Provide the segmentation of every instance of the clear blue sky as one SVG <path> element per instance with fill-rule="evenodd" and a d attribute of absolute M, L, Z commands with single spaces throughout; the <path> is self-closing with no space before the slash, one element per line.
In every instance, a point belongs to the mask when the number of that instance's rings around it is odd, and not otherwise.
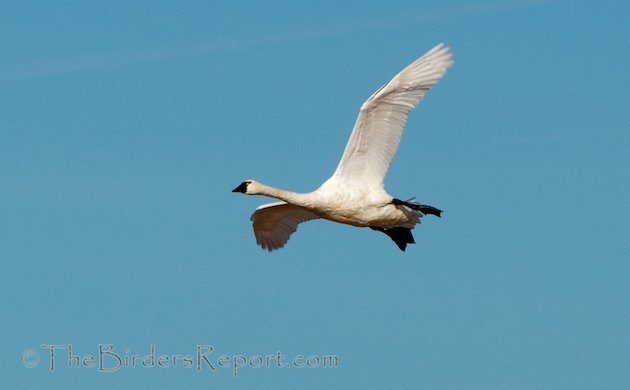
<path fill-rule="evenodd" d="M 165 2 L 3 1 L 0 8 L 0 243 L 2 295 L 0 374 L 3 387 L 18 389 L 116 388 L 401 389 L 621 389 L 630 387 L 630 284 L 630 204 L 630 6 L 625 1 L 460 1 L 367 2 Z M 417 243 L 402 254 L 384 234 L 321 221 L 305 223 L 282 250 L 269 254 L 256 246 L 249 218 L 255 207 L 269 200 L 229 192 L 248 177 L 291 190 L 312 191 L 335 170 L 362 101 L 400 69 L 441 41 L 453 48 L 456 64 L 412 115 L 386 182 L 388 191 L 399 198 L 412 197 L 446 210 L 442 219 L 429 218 L 414 230 Z M 242 368 L 234 379 L 231 369 L 123 368 L 107 374 L 90 367 L 68 367 L 66 350 L 59 351 L 56 371 L 48 371 L 49 356 L 41 344 L 72 345 L 74 355 L 97 355 L 99 344 L 112 344 L 117 353 L 147 355 L 154 343 L 157 356 L 195 354 L 197 344 L 215 347 L 209 358 L 268 355 L 337 355 L 338 368 Z M 30 349 L 41 355 L 38 367 L 25 368 L 36 359 Z"/>

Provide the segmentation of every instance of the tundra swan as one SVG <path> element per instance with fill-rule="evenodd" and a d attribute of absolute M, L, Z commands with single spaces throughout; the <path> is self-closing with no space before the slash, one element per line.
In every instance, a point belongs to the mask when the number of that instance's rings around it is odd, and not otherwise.
<path fill-rule="evenodd" d="M 439 44 L 412 63 L 379 89 L 363 104 L 344 152 L 334 174 L 317 189 L 309 193 L 297 193 L 274 188 L 251 179 L 246 180 L 232 191 L 252 195 L 263 195 L 281 200 L 259 206 L 251 216 L 256 241 L 264 249 L 271 251 L 282 248 L 300 223 L 319 218 L 359 227 L 366 227 L 387 234 L 401 250 L 405 251 L 407 244 L 415 243 L 411 231 L 424 215 L 431 214 L 439 217 L 442 211 L 430 206 L 418 204 L 412 198 L 405 201 L 393 197 L 384 190 L 383 180 L 398 147 L 409 112 L 418 105 L 430 88 L 435 85 L 453 63 L 451 51 L 444 44 Z"/>

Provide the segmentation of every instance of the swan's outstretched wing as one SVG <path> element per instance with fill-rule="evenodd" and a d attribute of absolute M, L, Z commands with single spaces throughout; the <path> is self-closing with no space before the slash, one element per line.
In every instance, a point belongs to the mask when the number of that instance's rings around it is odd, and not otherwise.
<path fill-rule="evenodd" d="M 384 178 L 399 144 L 409 112 L 418 105 L 430 88 L 435 85 L 453 63 L 450 49 L 439 44 L 407 67 L 372 95 L 362 106 L 348 143 L 333 178 L 340 179 L 349 184 L 355 183 L 363 186 L 382 187 Z"/>
<path fill-rule="evenodd" d="M 315 214 L 301 207 L 282 202 L 276 202 L 259 206 L 252 215 L 253 227 L 257 243 L 264 249 L 271 251 L 283 247 L 289 239 L 290 235 L 297 230 L 297 226 L 299 223 L 318 218 Z"/>

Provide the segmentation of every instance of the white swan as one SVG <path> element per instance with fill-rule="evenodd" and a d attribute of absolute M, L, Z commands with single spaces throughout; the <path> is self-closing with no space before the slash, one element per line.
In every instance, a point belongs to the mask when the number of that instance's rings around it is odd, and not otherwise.
<path fill-rule="evenodd" d="M 251 218 L 257 243 L 264 249 L 271 251 L 283 247 L 299 223 L 318 218 L 360 227 L 368 227 L 387 234 L 403 252 L 407 245 L 414 242 L 411 230 L 425 214 L 440 216 L 441 211 L 433 207 L 415 203 L 412 199 L 405 201 L 394 198 L 384 190 L 383 181 L 400 141 L 409 112 L 418 105 L 430 88 L 435 85 L 453 63 L 450 49 L 439 44 L 407 67 L 373 94 L 362 106 L 344 153 L 334 174 L 316 190 L 310 193 L 297 193 L 273 188 L 251 179 L 245 181 L 232 191 L 252 195 L 263 195 L 279 199 L 279 202 L 262 205 L 256 209 Z"/>

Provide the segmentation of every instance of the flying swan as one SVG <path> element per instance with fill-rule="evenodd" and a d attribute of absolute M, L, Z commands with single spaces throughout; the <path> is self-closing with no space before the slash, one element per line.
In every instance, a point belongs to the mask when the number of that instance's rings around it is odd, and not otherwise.
<path fill-rule="evenodd" d="M 418 105 L 430 88 L 435 85 L 453 63 L 451 51 L 441 43 L 407 67 L 374 93 L 362 106 L 343 155 L 334 174 L 317 189 L 309 193 L 297 193 L 274 188 L 251 179 L 246 180 L 232 191 L 252 195 L 263 195 L 281 200 L 259 206 L 251 216 L 256 241 L 264 249 L 272 251 L 283 247 L 300 222 L 321 218 L 358 227 L 366 227 L 387 234 L 401 250 L 405 251 L 407 244 L 415 243 L 411 231 L 424 215 L 431 214 L 439 217 L 442 211 L 431 206 L 418 204 L 412 199 L 404 201 L 393 197 L 384 190 L 384 178 L 398 147 L 409 112 Z"/>

